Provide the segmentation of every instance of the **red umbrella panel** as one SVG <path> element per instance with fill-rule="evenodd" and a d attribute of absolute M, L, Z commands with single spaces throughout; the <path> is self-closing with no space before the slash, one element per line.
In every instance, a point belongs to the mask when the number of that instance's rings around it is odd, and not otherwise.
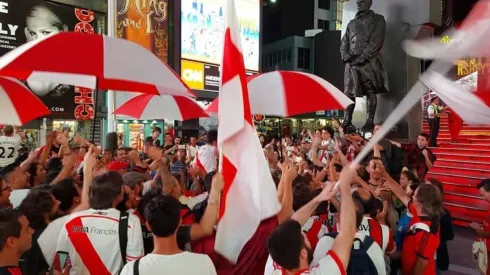
<path fill-rule="evenodd" d="M 50 111 L 35 94 L 30 91 L 26 86 L 19 81 L 12 78 L 0 77 L 0 124 L 7 125 L 21 126 L 37 118 L 49 115 Z"/>
<path fill-rule="evenodd" d="M 139 119 L 164 119 L 184 121 L 187 120 L 202 117 L 208 117 L 208 116 L 204 109 L 192 99 L 188 97 L 176 96 L 170 96 L 166 95 L 162 96 L 156 96 L 144 94 L 140 94 L 127 101 L 114 111 L 114 114 L 124 115 Z"/>
<path fill-rule="evenodd" d="M 315 75 L 301 72 L 285 71 L 274 71 L 253 76 L 248 78 L 248 86 L 249 96 L 252 113 L 271 115 L 286 117 L 323 110 L 343 110 L 353 102 L 338 89 L 327 81 Z M 218 113 L 219 98 L 217 98 L 205 109 L 209 113 Z"/>
<path fill-rule="evenodd" d="M 100 35 L 71 32 L 62 32 L 45 38 L 29 42 L 5 54 L 0 60 L 0 75 L 18 78 L 23 80 L 65 84 L 95 89 L 136 92 L 148 94 L 160 95 L 164 94 L 186 96 L 195 96 L 192 91 L 168 65 L 164 63 L 152 53 L 140 45 L 127 40 Z"/>

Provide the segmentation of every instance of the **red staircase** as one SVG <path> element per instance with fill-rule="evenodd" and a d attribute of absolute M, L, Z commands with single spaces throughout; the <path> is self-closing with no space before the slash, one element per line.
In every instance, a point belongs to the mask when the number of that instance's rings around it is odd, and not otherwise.
<path fill-rule="evenodd" d="M 464 125 L 458 140 L 451 140 L 448 127 L 448 117 L 444 115 L 441 119 L 440 131 L 438 137 L 438 142 L 439 148 L 430 148 L 438 158 L 426 177 L 431 177 L 436 178 L 444 184 L 444 205 L 451 212 L 455 224 L 460 225 L 466 225 L 470 222 L 476 221 L 481 223 L 483 219 L 487 219 L 487 213 L 490 206 L 479 193 L 476 186 L 483 178 L 490 178 L 490 126 L 470 126 Z M 423 123 L 423 131 L 429 134 L 429 128 L 428 124 L 425 120 Z"/>

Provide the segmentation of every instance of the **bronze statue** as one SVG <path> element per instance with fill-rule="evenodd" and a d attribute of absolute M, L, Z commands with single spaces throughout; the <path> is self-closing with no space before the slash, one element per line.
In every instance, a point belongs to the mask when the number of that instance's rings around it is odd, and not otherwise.
<path fill-rule="evenodd" d="M 358 11 L 354 19 L 349 22 L 347 28 L 346 32 L 342 38 L 340 50 L 343 62 L 345 63 L 344 86 L 344 93 L 354 101 L 354 103 L 346 108 L 343 125 L 344 129 L 348 127 L 352 127 L 352 117 L 355 106 L 355 97 L 367 97 L 367 108 L 366 121 L 361 131 L 369 132 L 374 129 L 374 120 L 377 104 L 377 94 L 388 92 L 388 76 L 382 60 L 380 52 L 383 46 L 384 42 L 386 27 L 386 22 L 383 16 L 375 13 L 370 9 L 372 5 L 372 0 L 357 0 Z"/>

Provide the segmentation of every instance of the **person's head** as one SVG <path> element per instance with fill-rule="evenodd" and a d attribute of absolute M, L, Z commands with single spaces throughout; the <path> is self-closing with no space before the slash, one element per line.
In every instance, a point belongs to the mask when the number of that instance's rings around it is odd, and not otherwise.
<path fill-rule="evenodd" d="M 60 216 L 59 208 L 60 202 L 56 200 L 54 196 L 49 193 L 51 192 L 44 190 L 35 190 L 33 189 L 23 200 L 19 207 L 20 212 L 28 219 L 31 228 L 35 230 L 39 230 L 45 228 L 49 223 L 55 219 Z"/>
<path fill-rule="evenodd" d="M 411 198 L 412 198 L 415 193 L 415 192 L 420 185 L 420 182 L 417 180 L 410 184 L 405 187 L 406 194 Z"/>
<path fill-rule="evenodd" d="M 179 145 L 183 142 L 182 141 L 181 137 L 176 136 L 174 139 L 174 143 L 175 145 Z"/>
<path fill-rule="evenodd" d="M 33 187 L 43 183 L 45 179 L 47 171 L 46 171 L 42 165 L 36 162 L 32 162 L 34 163 L 31 163 L 28 169 L 28 173 L 30 174 L 30 180 L 29 178 L 30 186 Z"/>
<path fill-rule="evenodd" d="M 434 178 L 428 178 L 425 183 L 433 185 L 436 187 L 437 187 L 441 194 L 442 196 L 444 193 L 444 191 L 442 182 Z"/>
<path fill-rule="evenodd" d="M 144 153 L 148 153 L 148 152 L 150 148 L 153 144 L 153 140 L 152 137 L 149 137 L 145 138 L 144 146 L 143 147 L 143 151 Z"/>
<path fill-rule="evenodd" d="M 5 136 L 9 137 L 13 136 L 14 132 L 14 127 L 12 125 L 9 125 L 5 126 L 3 131 L 4 135 Z"/>
<path fill-rule="evenodd" d="M 182 195 L 182 189 L 179 182 L 175 177 L 171 176 L 163 183 L 163 193 L 166 195 L 170 195 L 175 197 L 178 198 Z"/>
<path fill-rule="evenodd" d="M 136 197 L 133 190 L 131 189 L 126 185 L 124 185 L 123 188 L 124 192 L 123 197 L 121 201 L 116 207 L 116 209 L 122 212 L 125 212 L 129 210 L 136 209 L 137 205 Z"/>
<path fill-rule="evenodd" d="M 91 185 L 89 189 L 89 202 L 90 208 L 100 210 L 114 208 L 123 200 L 124 192 L 123 188 L 124 182 L 122 176 L 117 172 L 113 171 L 109 171 L 98 176 L 94 178 Z"/>
<path fill-rule="evenodd" d="M 323 140 L 327 140 L 331 139 L 334 135 L 334 131 L 330 126 L 329 128 L 328 126 L 323 129 L 322 130 L 322 138 Z"/>
<path fill-rule="evenodd" d="M 259 139 L 262 144 L 265 143 L 266 139 L 265 135 L 261 134 L 259 137 Z"/>
<path fill-rule="evenodd" d="M 26 217 L 21 214 L 20 211 L 7 208 L 0 208 L 0 253 L 11 254 L 15 254 L 19 257 L 31 248 L 33 229 L 29 227 L 29 222 Z"/>
<path fill-rule="evenodd" d="M 166 144 L 172 144 L 173 142 L 173 138 L 171 134 L 169 133 L 165 133 L 164 138 L 165 145 Z"/>
<path fill-rule="evenodd" d="M 297 211 L 306 204 L 311 201 L 312 197 L 312 191 L 308 180 L 302 176 L 298 175 L 293 182 L 293 211 Z"/>
<path fill-rule="evenodd" d="M 311 245 L 301 227 L 300 223 L 291 219 L 284 222 L 272 231 L 267 241 L 268 252 L 276 264 L 289 271 L 300 269 L 309 267 L 313 259 L 313 252 Z"/>
<path fill-rule="evenodd" d="M 353 199 L 354 204 L 355 208 L 356 218 L 356 228 L 359 228 L 362 223 L 364 217 L 365 211 L 362 202 L 357 199 Z"/>
<path fill-rule="evenodd" d="M 263 150 L 267 160 L 271 163 L 277 163 L 278 159 L 275 153 L 274 154 L 273 146 L 271 145 L 266 145 Z"/>
<path fill-rule="evenodd" d="M 163 195 L 158 195 L 149 202 L 146 206 L 144 214 L 145 219 L 148 230 L 153 233 L 153 236 L 157 238 L 168 238 L 176 235 L 177 230 L 181 223 L 181 215 L 180 217 L 181 206 L 180 202 L 175 198 L 171 196 Z"/>
<path fill-rule="evenodd" d="M 372 5 L 372 0 L 357 0 L 357 4 L 358 12 L 364 12 L 370 9 Z"/>
<path fill-rule="evenodd" d="M 68 178 L 61 181 L 52 187 L 51 192 L 55 199 L 60 202 L 59 209 L 61 213 L 65 214 L 69 214 L 74 209 L 81 203 L 81 189 L 77 188 L 76 184 L 72 178 Z"/>
<path fill-rule="evenodd" d="M 218 131 L 216 130 L 211 130 L 207 132 L 206 139 L 207 144 L 214 146 L 218 145 L 217 144 L 218 136 Z"/>
<path fill-rule="evenodd" d="M 160 195 L 163 195 L 163 192 L 161 188 L 157 188 L 149 191 L 143 195 L 137 206 L 137 210 L 141 215 L 144 219 L 145 209 L 146 207 L 153 199 L 154 198 Z"/>
<path fill-rule="evenodd" d="M 14 189 L 25 189 L 29 187 L 29 179 L 30 175 L 22 168 L 17 164 L 13 163 L 1 169 L 0 174 L 1 177 Z"/>
<path fill-rule="evenodd" d="M 111 162 L 112 161 L 113 155 L 111 151 L 112 150 L 105 149 L 103 152 L 103 154 L 101 160 L 102 160 L 104 161 L 102 162 L 106 164 Z"/>
<path fill-rule="evenodd" d="M 8 185 L 6 181 L 4 181 L 0 176 L 0 208 L 6 207 L 10 207 L 11 203 L 9 199 L 10 195 L 12 191 L 11 187 Z"/>
<path fill-rule="evenodd" d="M 427 216 L 430 218 L 436 218 L 440 216 L 442 209 L 442 195 L 438 188 L 431 184 L 427 184 L 423 183 L 416 190 L 413 197 L 413 204 L 419 216 Z"/>
<path fill-rule="evenodd" d="M 367 167 L 362 166 L 357 169 L 357 173 L 360 178 L 366 182 L 368 182 L 370 179 L 370 175 L 366 168 Z"/>
<path fill-rule="evenodd" d="M 128 157 L 126 149 L 122 148 L 118 148 L 115 152 L 115 160 L 122 162 L 126 162 L 128 161 Z"/>
<path fill-rule="evenodd" d="M 370 180 L 378 181 L 381 180 L 382 176 L 378 171 L 378 166 L 383 165 L 381 159 L 377 157 L 372 157 L 370 160 L 366 169 L 368 172 L 370 176 Z"/>
<path fill-rule="evenodd" d="M 285 145 L 286 146 L 293 146 L 293 140 L 291 136 L 287 135 L 284 137 Z"/>
<path fill-rule="evenodd" d="M 437 105 L 441 104 L 440 103 L 440 101 L 438 97 L 434 97 L 431 99 L 431 103 Z"/>
<path fill-rule="evenodd" d="M 412 171 L 406 170 L 407 171 L 402 171 L 400 175 L 400 183 L 401 187 L 405 189 L 405 188 L 413 183 L 418 182 L 418 178 L 417 177 Z"/>
<path fill-rule="evenodd" d="M 340 121 L 338 119 L 334 118 L 332 118 L 331 123 L 332 121 L 332 126 L 337 129 L 340 128 Z"/>
<path fill-rule="evenodd" d="M 477 186 L 477 187 L 480 193 L 484 198 L 487 202 L 490 202 L 490 178 L 489 178 L 482 180 Z"/>
<path fill-rule="evenodd" d="M 429 139 L 429 135 L 425 133 L 420 133 L 417 139 L 417 144 L 420 149 L 425 148 L 427 146 Z"/>
<path fill-rule="evenodd" d="M 190 143 L 192 146 L 196 146 L 197 142 L 197 138 L 193 136 L 193 137 L 190 138 Z"/>
<path fill-rule="evenodd" d="M 161 135 L 162 131 L 160 127 L 154 127 L 153 130 L 152 135 L 152 139 L 154 140 L 159 139 L 157 138 Z"/>
<path fill-rule="evenodd" d="M 367 190 L 363 188 L 359 188 L 355 191 L 354 191 L 352 195 L 354 199 L 359 201 L 362 204 L 364 211 L 365 214 L 371 216 L 371 217 L 376 215 L 376 207 L 375 202 L 376 198 L 372 195 L 372 193 Z"/>
<path fill-rule="evenodd" d="M 26 25 L 25 34 L 28 41 L 31 41 L 43 38 L 50 35 L 65 31 L 68 31 L 68 26 L 61 21 L 60 17 L 53 12 L 49 7 L 45 5 L 40 4 L 33 7 L 30 11 L 27 17 L 26 21 Z"/>
<path fill-rule="evenodd" d="M 382 122 L 378 122 L 380 123 L 376 123 L 373 130 L 373 135 L 375 135 L 380 129 L 382 125 Z"/>
<path fill-rule="evenodd" d="M 124 184 L 130 188 L 134 192 L 135 196 L 139 197 L 141 195 L 143 188 L 143 184 L 146 180 L 145 176 L 143 173 L 135 172 L 129 172 L 123 176 Z"/>

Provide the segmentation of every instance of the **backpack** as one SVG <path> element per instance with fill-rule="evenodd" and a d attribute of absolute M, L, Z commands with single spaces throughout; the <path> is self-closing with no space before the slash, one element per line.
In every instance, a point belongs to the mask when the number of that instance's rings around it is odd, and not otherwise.
<path fill-rule="evenodd" d="M 182 219 L 182 225 L 192 225 L 194 222 L 195 224 L 195 215 L 193 211 L 187 206 L 182 204 L 181 207 L 180 215 Z"/>
<path fill-rule="evenodd" d="M 133 275 L 140 275 L 139 269 L 139 265 L 140 259 L 139 259 L 134 262 L 133 271 Z"/>
<path fill-rule="evenodd" d="M 129 213 L 121 211 L 119 221 L 118 229 L 118 234 L 120 250 L 122 258 L 122 262 L 123 264 L 119 273 L 127 262 L 126 259 L 128 236 L 127 237 L 128 231 L 128 227 Z"/>
<path fill-rule="evenodd" d="M 355 238 L 354 241 L 360 243 L 358 248 L 353 247 L 352 249 L 348 267 L 347 266 L 346 274 L 351 275 L 378 275 L 376 267 L 374 263 L 370 257 L 367 252 L 371 246 L 375 242 L 370 236 L 365 236 L 362 240 L 358 238 Z M 326 234 L 331 237 L 334 238 L 339 234 L 335 232 L 336 233 L 332 233 Z"/>

